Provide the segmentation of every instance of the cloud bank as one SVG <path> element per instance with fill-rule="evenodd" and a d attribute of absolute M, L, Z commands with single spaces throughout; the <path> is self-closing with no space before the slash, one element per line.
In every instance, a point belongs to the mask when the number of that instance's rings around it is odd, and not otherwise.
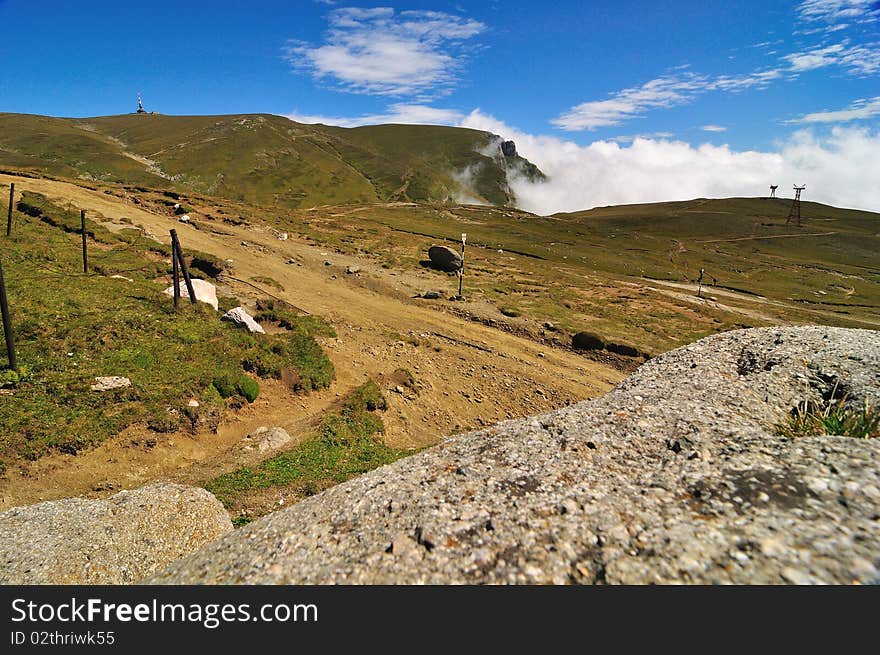
<path fill-rule="evenodd" d="M 793 133 L 772 152 L 734 151 L 727 146 L 704 144 L 696 146 L 680 141 L 638 137 L 627 147 L 613 141 L 597 141 L 585 146 L 549 136 L 535 136 L 512 128 L 491 116 L 475 110 L 461 122 L 461 126 L 489 131 L 516 141 L 518 152 L 537 165 L 550 179 L 545 183 L 533 183 L 515 176 L 511 183 L 521 208 L 542 215 L 607 205 L 693 199 L 699 197 L 766 196 L 770 184 L 778 184 L 783 195 L 795 184 L 807 184 L 803 198 L 839 206 L 880 211 L 880 171 L 876 165 L 880 144 L 880 130 L 836 127 L 823 136 L 807 128 Z"/>

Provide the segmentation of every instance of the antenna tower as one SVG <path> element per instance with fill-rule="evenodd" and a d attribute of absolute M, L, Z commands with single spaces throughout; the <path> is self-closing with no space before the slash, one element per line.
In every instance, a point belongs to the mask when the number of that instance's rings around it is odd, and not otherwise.
<path fill-rule="evenodd" d="M 800 201 L 801 193 L 806 187 L 806 185 L 798 186 L 796 184 L 793 188 L 795 192 L 795 197 L 792 203 L 786 223 L 788 226 L 795 218 L 799 227 L 802 225 L 801 218 L 801 205 Z"/>
<path fill-rule="evenodd" d="M 778 185 L 770 185 L 770 194 L 769 198 L 774 199 L 776 198 L 776 190 L 778 187 Z"/>

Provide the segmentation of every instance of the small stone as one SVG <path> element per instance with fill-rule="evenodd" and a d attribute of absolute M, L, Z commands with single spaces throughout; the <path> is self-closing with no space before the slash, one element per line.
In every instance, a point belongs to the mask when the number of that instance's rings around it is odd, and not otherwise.
<path fill-rule="evenodd" d="M 422 294 L 422 298 L 427 299 L 438 299 L 442 296 L 439 292 L 435 291 L 427 291 Z"/>
<path fill-rule="evenodd" d="M 130 387 L 132 384 L 129 378 L 120 376 L 105 376 L 103 377 L 95 377 L 95 384 L 91 385 L 91 390 L 94 391 L 101 392 Z"/>
<path fill-rule="evenodd" d="M 813 578 L 806 572 L 790 567 L 785 567 L 779 574 L 789 583 L 797 585 L 809 585 L 814 583 Z"/>
<path fill-rule="evenodd" d="M 331 261 L 329 260 L 325 260 L 323 265 L 328 267 L 333 265 Z"/>
<path fill-rule="evenodd" d="M 786 549 L 785 545 L 777 538 L 773 537 L 769 537 L 760 542 L 760 550 L 763 555 L 770 557 L 777 557 L 783 554 Z"/>
<path fill-rule="evenodd" d="M 346 274 L 350 275 L 359 273 L 361 270 L 360 266 L 352 265 L 351 265 L 346 268 Z"/>
<path fill-rule="evenodd" d="M 200 404 L 198 400 L 192 399 L 188 401 L 187 405 L 190 407 L 196 408 L 200 406 Z"/>

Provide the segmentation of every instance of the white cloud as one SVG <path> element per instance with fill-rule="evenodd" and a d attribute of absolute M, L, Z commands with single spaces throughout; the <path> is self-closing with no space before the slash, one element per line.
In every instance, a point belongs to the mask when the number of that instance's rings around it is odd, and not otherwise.
<path fill-rule="evenodd" d="M 546 184 L 533 184 L 522 178 L 511 181 L 522 208 L 541 214 L 578 210 L 602 205 L 690 199 L 701 197 L 755 196 L 764 194 L 769 184 L 779 184 L 784 190 L 795 183 L 808 185 L 804 198 L 841 206 L 880 210 L 880 173 L 876 165 L 876 153 L 880 151 L 880 131 L 850 128 L 835 128 L 823 138 L 808 130 L 797 131 L 772 152 L 734 151 L 727 146 L 693 145 L 679 141 L 637 138 L 626 148 L 611 141 L 597 141 L 585 146 L 553 137 L 529 135 L 512 128 L 476 109 L 461 122 L 463 126 L 486 130 L 514 140 L 521 155 L 538 165 L 550 178 Z"/>
<path fill-rule="evenodd" d="M 690 73 L 678 75 L 670 75 L 652 80 L 638 87 L 629 88 L 616 92 L 608 100 L 586 102 L 576 106 L 552 121 L 553 124 L 567 131 L 584 130 L 592 130 L 601 127 L 617 125 L 626 120 L 642 115 L 644 111 L 654 108 L 666 108 L 687 103 L 693 94 L 705 88 L 707 81 L 705 77 Z"/>
<path fill-rule="evenodd" d="M 797 7 L 798 14 L 801 19 L 810 22 L 820 21 L 833 23 L 840 21 L 868 22 L 880 18 L 880 8 L 875 0 L 806 0 Z"/>
<path fill-rule="evenodd" d="M 352 92 L 394 96 L 415 94 L 436 95 L 445 91 L 455 82 L 464 57 L 464 43 L 484 31 L 487 26 L 478 21 L 435 11 L 403 11 L 399 13 L 388 7 L 371 8 L 343 8 L 332 11 L 329 16 L 330 29 L 322 45 L 291 41 L 285 49 L 285 57 L 296 68 L 310 72 L 317 79 L 331 80 L 341 89 Z"/>
<path fill-rule="evenodd" d="M 710 125 L 704 125 L 701 129 L 708 132 L 716 132 L 718 133 L 727 131 L 727 127 L 716 125 L 708 124 Z"/>
<path fill-rule="evenodd" d="M 418 104 L 395 103 L 389 106 L 385 113 L 364 115 L 353 117 L 340 117 L 300 114 L 295 112 L 285 116 L 299 123 L 319 123 L 344 127 L 354 127 L 366 125 L 388 124 L 392 123 L 401 124 L 454 125 L 462 119 L 463 114 L 456 110 L 439 108 Z"/>
<path fill-rule="evenodd" d="M 821 123 L 844 122 L 855 120 L 865 120 L 880 115 L 880 95 L 871 99 L 862 99 L 854 101 L 850 106 L 844 109 L 829 111 L 810 113 L 800 118 L 787 122 L 792 123 Z"/>

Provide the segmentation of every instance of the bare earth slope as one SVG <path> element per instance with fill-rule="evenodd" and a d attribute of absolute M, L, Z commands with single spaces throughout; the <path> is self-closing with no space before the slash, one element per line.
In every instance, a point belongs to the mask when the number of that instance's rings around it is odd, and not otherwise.
<path fill-rule="evenodd" d="M 834 583 L 880 582 L 880 440 L 828 436 L 785 439 L 772 428 L 796 403 L 845 390 L 851 403 L 880 402 L 880 331 L 807 326 L 734 331 L 706 338 L 652 360 L 604 398 L 452 439 L 428 451 L 383 467 L 233 532 L 170 567 L 150 581 L 172 583 Z"/>

